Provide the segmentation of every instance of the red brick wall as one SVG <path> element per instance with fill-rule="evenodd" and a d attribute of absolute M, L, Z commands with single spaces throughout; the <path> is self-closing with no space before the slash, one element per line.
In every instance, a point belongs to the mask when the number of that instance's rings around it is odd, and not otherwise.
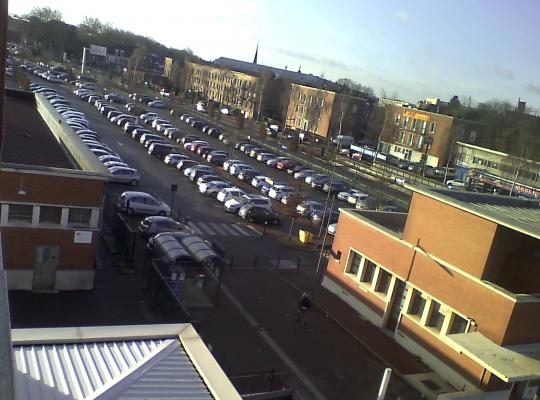
<path fill-rule="evenodd" d="M 15 172 L 9 172 L 3 171 L 0 175 L 0 201 L 5 202 L 14 201 L 19 202 L 53 204 L 72 205 L 84 207 L 101 207 L 104 190 L 104 182 L 97 180 L 57 176 Z M 25 196 L 18 193 L 22 188 L 26 192 Z"/>
<path fill-rule="evenodd" d="M 419 247 L 439 258 L 445 260 L 449 263 L 478 278 L 483 277 L 484 270 L 494 237 L 497 225 L 484 219 L 418 193 L 414 193 L 411 202 L 407 221 L 403 235 L 404 239 L 410 243 L 416 243 L 419 239 Z"/>
<path fill-rule="evenodd" d="M 535 343 L 540 342 L 540 302 L 531 302 L 529 303 L 519 303 L 515 305 L 502 345 L 507 345 L 531 343 Z"/>
<path fill-rule="evenodd" d="M 33 269 L 36 257 L 36 247 L 44 245 L 55 246 L 60 246 L 58 262 L 58 270 L 93 270 L 96 248 L 97 232 L 93 232 L 92 244 L 82 244 L 74 243 L 74 230 L 61 229 L 20 228 L 8 227 L 2 228 L 2 237 L 4 269 Z"/>

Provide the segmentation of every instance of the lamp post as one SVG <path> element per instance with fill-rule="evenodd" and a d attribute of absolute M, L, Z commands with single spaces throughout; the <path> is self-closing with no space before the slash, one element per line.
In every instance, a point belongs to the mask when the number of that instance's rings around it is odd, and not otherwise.
<path fill-rule="evenodd" d="M 427 137 L 424 142 L 425 146 L 424 154 L 423 157 L 422 176 L 425 176 L 425 173 L 427 165 L 428 150 L 430 149 L 432 144 L 433 144 L 433 138 L 429 137 Z"/>

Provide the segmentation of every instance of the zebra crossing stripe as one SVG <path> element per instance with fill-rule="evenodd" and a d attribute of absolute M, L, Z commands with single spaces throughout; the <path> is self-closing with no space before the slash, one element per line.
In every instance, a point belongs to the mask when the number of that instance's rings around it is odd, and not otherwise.
<path fill-rule="evenodd" d="M 208 235 L 213 236 L 217 234 L 209 227 L 208 227 L 206 223 L 198 223 L 199 228 Z"/>
<path fill-rule="evenodd" d="M 190 221 L 188 224 L 189 227 L 192 228 L 195 234 L 203 234 L 201 230 L 192 222 Z"/>
<path fill-rule="evenodd" d="M 239 234 L 236 230 L 232 229 L 231 228 L 232 225 L 226 224 L 221 224 L 221 228 L 224 232 L 225 230 L 225 235 L 227 235 L 238 236 Z"/>
<path fill-rule="evenodd" d="M 221 228 L 225 225 L 223 224 L 213 223 L 209 223 L 210 226 L 220 235 L 224 235 L 228 234 Z"/>
<path fill-rule="evenodd" d="M 242 235 L 246 236 L 250 236 L 250 234 L 240 227 L 236 225 L 230 225 L 228 226 L 232 229 L 234 229 L 241 233 Z"/>

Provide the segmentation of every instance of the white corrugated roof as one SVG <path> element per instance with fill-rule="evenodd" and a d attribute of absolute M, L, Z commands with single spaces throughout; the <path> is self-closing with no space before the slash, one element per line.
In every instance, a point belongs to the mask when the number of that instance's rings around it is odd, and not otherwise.
<path fill-rule="evenodd" d="M 129 327 L 102 328 L 103 335 L 95 328 L 69 328 L 26 330 L 20 334 L 15 330 L 13 351 L 14 359 L 15 400 L 52 399 L 80 400 L 85 399 L 161 399 L 196 400 L 241 399 L 192 327 L 186 325 L 178 336 L 152 337 L 150 326 L 135 328 L 131 336 L 121 336 Z M 64 341 L 61 336 L 66 332 L 72 332 Z M 163 332 L 167 326 L 156 326 Z"/>

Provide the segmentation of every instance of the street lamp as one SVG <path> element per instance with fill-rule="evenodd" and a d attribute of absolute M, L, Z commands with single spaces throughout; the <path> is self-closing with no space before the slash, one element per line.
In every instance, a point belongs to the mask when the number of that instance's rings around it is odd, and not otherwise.
<path fill-rule="evenodd" d="M 427 163 L 428 151 L 433 143 L 433 138 L 429 137 L 427 137 L 424 142 L 425 146 L 425 148 L 423 158 L 424 158 L 422 170 L 422 176 L 425 176 L 425 174 Z"/>

